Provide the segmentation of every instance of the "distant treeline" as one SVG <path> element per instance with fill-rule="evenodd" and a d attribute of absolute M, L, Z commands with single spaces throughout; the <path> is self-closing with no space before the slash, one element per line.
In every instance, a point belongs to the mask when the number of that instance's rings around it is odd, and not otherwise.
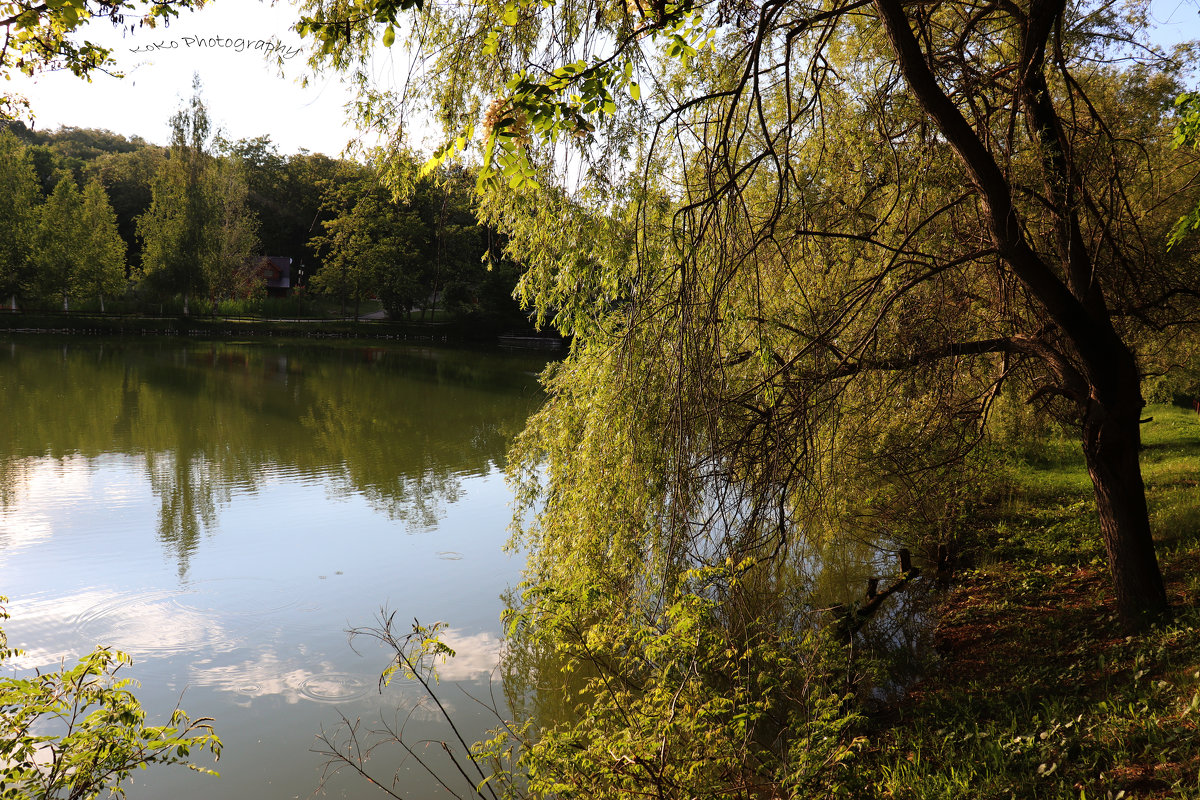
<path fill-rule="evenodd" d="M 377 299 L 393 318 L 454 318 L 499 331 L 527 328 L 529 323 L 511 296 L 520 270 L 514 263 L 484 255 L 500 252 L 498 235 L 479 223 L 472 208 L 474 177 L 463 170 L 446 170 L 416 183 L 405 199 L 397 202 L 369 166 L 312 152 L 281 155 L 269 136 L 233 141 L 214 135 L 198 92 L 171 120 L 172 142 L 167 148 L 102 130 L 66 127 L 50 133 L 32 130 L 18 121 L 0 126 L 0 300 L 4 308 L 126 311 L 174 309 L 193 314 L 253 311 L 266 300 L 266 255 L 292 258 L 291 288 L 325 301 L 308 303 L 308 313 L 323 307 L 333 313 L 358 313 L 363 300 Z"/>

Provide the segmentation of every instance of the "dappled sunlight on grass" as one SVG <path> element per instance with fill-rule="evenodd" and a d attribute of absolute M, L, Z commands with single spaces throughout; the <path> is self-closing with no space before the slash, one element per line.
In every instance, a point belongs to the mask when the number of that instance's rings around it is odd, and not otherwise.
<path fill-rule="evenodd" d="M 944 600 L 936 637 L 941 667 L 878 719 L 871 753 L 871 784 L 861 794 L 894 798 L 1134 798 L 1200 797 L 1200 523 L 1200 417 L 1191 411 L 1156 405 L 1145 411 L 1143 473 L 1173 618 L 1146 633 L 1127 637 L 1120 627 L 1100 539 L 1091 487 L 1077 444 L 1072 452 L 1063 440 L 1050 443 L 1037 459 L 1007 465 L 995 496 L 984 500 L 969 536 L 978 567 L 962 573 Z"/>

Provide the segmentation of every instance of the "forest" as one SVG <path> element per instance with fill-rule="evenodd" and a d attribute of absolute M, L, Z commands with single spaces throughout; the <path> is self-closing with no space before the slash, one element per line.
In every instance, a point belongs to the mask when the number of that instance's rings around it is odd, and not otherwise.
<path fill-rule="evenodd" d="M 506 465 L 516 495 L 512 543 L 529 554 L 524 582 L 506 599 L 505 706 L 491 740 L 441 742 L 456 759 L 441 778 L 465 795 L 489 798 L 1200 797 L 1200 496 L 1200 210 L 1200 101 L 1195 91 L 1196 44 L 1156 45 L 1147 3 L 870 0 L 437 2 L 433 0 L 307 0 L 295 28 L 310 44 L 309 69 L 350 75 L 360 86 L 357 123 L 390 141 L 377 166 L 382 189 L 345 200 L 317 244 L 325 274 L 338 275 L 337 242 L 399 209 L 397 229 L 417 220 L 422 188 L 463 179 L 473 212 L 518 271 L 514 295 L 539 324 L 570 338 L 570 353 L 541 376 L 549 398 L 514 439 Z M 431 625 L 383 622 L 370 634 L 395 650 L 383 680 L 417 680 L 437 699 L 436 666 L 451 655 Z M 330 760 L 401 798 L 378 754 L 418 755 L 400 734 L 365 747 L 350 724 L 323 739 Z M 416 55 L 406 83 L 379 85 L 367 67 L 376 54 L 401 46 Z M 412 157 L 412 115 L 438 126 L 443 145 L 422 162 Z"/>
<path fill-rule="evenodd" d="M 171 145 L 161 147 L 101 130 L 70 128 L 41 133 L 14 119 L 0 128 L 0 222 L 8 233 L 0 257 L 0 292 L 9 310 L 254 315 L 273 307 L 277 316 L 358 317 L 366 300 L 395 320 L 459 320 L 483 333 L 526 329 L 528 322 L 511 295 L 517 277 L 513 262 L 487 254 L 498 235 L 477 220 L 472 203 L 474 177 L 460 168 L 449 168 L 421 183 L 410 197 L 398 203 L 369 165 L 314 153 L 280 154 L 268 136 L 228 142 L 208 117 L 198 78 L 190 104 L 171 118 Z M 269 298 L 264 256 L 281 256 L 292 260 L 287 297 Z"/>

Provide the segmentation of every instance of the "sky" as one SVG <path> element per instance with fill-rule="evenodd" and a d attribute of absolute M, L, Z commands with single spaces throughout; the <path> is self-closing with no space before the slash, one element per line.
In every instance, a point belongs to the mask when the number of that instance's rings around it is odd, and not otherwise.
<path fill-rule="evenodd" d="M 290 30 L 300 13 L 286 0 L 273 6 L 251 0 L 218 0 L 195 12 L 184 12 L 166 28 L 140 29 L 124 36 L 105 20 L 86 27 L 84 37 L 111 48 L 124 79 L 95 73 L 90 84 L 66 72 L 49 73 L 30 79 L 16 75 L 8 87 L 29 99 L 36 129 L 52 130 L 60 126 L 101 128 L 165 145 L 169 140 L 169 118 L 190 95 L 193 74 L 199 74 L 210 117 L 230 140 L 269 135 L 282 153 L 295 153 L 302 149 L 337 156 L 358 132 L 345 124 L 344 105 L 353 95 L 335 76 L 317 76 L 303 89 L 297 80 L 305 73 L 305 55 L 299 35 Z M 284 57 L 283 76 L 278 66 L 264 57 L 268 44 Z M 388 66 L 381 68 L 386 79 Z"/>
<path fill-rule="evenodd" d="M 289 0 L 270 5 L 252 0 L 215 0 L 197 12 L 185 12 L 167 28 L 143 29 L 123 37 L 105 21 L 88 28 L 85 36 L 112 48 L 124 79 L 97 74 L 89 84 L 67 73 L 46 74 L 32 80 L 17 75 L 9 86 L 30 99 L 37 128 L 51 130 L 63 125 L 100 128 L 166 145 L 169 118 L 190 94 L 193 72 L 201 75 L 203 94 L 212 118 L 232 140 L 268 135 L 283 154 L 306 150 L 337 156 L 358 132 L 346 123 L 344 107 L 352 93 L 336 76 L 314 76 L 306 89 L 297 82 L 306 70 L 301 38 L 290 30 L 300 14 Z M 1153 0 L 1151 17 L 1159 27 L 1157 38 L 1162 45 L 1200 37 L 1199 0 Z M 283 48 L 284 74 L 262 54 L 267 43 Z M 378 79 L 389 81 L 393 67 L 386 55 L 372 66 Z"/>

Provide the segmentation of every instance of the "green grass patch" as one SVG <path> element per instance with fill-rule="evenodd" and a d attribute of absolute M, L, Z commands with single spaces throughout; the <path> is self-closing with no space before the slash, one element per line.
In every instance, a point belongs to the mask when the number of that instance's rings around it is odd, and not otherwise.
<path fill-rule="evenodd" d="M 1200 418 L 1192 411 L 1164 405 L 1147 408 L 1142 463 L 1153 528 L 1175 615 L 1147 633 L 1128 637 L 1121 631 L 1111 593 L 1089 482 L 1078 445 L 1065 439 L 1048 442 L 1038 455 L 1006 464 L 993 496 L 985 500 L 970 535 L 981 566 L 965 572 L 944 598 L 935 637 L 941 664 L 903 700 L 877 716 L 853 794 L 864 797 L 909 798 L 1200 798 L 1200 522 Z"/>

